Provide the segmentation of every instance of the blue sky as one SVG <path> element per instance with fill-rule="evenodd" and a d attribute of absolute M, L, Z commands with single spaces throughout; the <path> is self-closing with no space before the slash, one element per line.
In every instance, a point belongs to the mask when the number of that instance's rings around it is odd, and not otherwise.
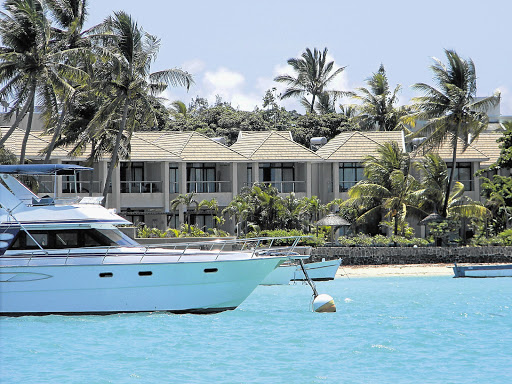
<path fill-rule="evenodd" d="M 328 48 L 331 58 L 339 66 L 347 66 L 341 77 L 331 86 L 335 89 L 351 90 L 364 85 L 364 81 L 384 63 L 391 87 L 401 83 L 400 103 L 404 104 L 417 95 L 409 86 L 420 81 L 433 85 L 430 67 L 433 56 L 444 60 L 444 49 L 455 49 L 461 57 L 473 59 L 477 72 L 478 96 L 488 96 L 498 89 L 502 92 L 501 115 L 512 115 L 512 31 L 509 25 L 512 17 L 512 0 L 434 0 L 424 1 L 398 0 L 307 1 L 299 0 L 264 0 L 247 2 L 239 0 L 198 1 L 194 0 L 173 2 L 149 0 L 90 0 L 88 24 L 92 25 L 100 22 L 115 10 L 123 10 L 132 15 L 145 30 L 161 39 L 161 50 L 152 70 L 179 67 L 187 70 L 194 76 L 195 84 L 188 93 L 176 88 L 170 88 L 166 95 L 171 100 L 183 100 L 187 105 L 194 96 L 206 97 L 212 103 L 217 94 L 234 106 L 244 110 L 253 110 L 255 105 L 260 105 L 265 91 L 273 87 L 282 88 L 272 78 L 287 71 L 286 59 L 299 56 L 306 48 Z M 279 102 L 287 108 L 304 113 L 303 107 L 294 100 Z M 343 103 L 354 102 L 346 98 Z"/>

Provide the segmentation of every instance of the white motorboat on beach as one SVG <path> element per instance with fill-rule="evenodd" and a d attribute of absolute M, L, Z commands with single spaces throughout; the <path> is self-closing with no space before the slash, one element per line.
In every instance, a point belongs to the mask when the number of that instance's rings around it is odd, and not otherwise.
<path fill-rule="evenodd" d="M 293 281 L 306 281 L 306 278 L 299 263 L 292 260 L 282 264 L 268 275 L 260 285 L 286 285 Z M 319 262 L 314 262 L 310 263 L 304 262 L 304 267 L 310 279 L 314 281 L 326 281 L 333 280 L 343 259 L 335 259 L 333 260 L 323 260 Z M 295 256 L 291 255 L 291 259 Z"/>
<path fill-rule="evenodd" d="M 112 313 L 165 311 L 177 313 L 208 313 L 234 309 L 243 302 L 268 274 L 288 258 L 301 237 L 293 238 L 293 246 L 279 249 L 271 248 L 274 238 L 216 241 L 205 243 L 175 244 L 168 246 L 142 246 L 122 233 L 116 226 L 131 223 L 98 204 L 98 199 L 86 197 L 74 202 L 38 197 L 15 178 L 13 174 L 72 174 L 85 168 L 71 165 L 44 165 L 12 166 L 0 165 L 0 315 L 87 314 L 108 314 Z"/>
<path fill-rule="evenodd" d="M 512 265 L 482 265 L 460 266 L 455 264 L 453 268 L 454 272 L 454 277 L 458 278 L 461 277 L 485 278 L 496 277 L 512 277 Z"/>

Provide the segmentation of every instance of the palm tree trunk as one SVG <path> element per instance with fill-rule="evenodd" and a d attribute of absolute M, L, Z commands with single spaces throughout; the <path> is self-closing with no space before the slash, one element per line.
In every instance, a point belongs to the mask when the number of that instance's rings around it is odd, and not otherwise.
<path fill-rule="evenodd" d="M 394 235 L 397 236 L 398 234 L 398 212 L 395 216 L 394 221 Z"/>
<path fill-rule="evenodd" d="M 457 148 L 458 138 L 456 138 L 453 148 L 452 162 L 452 166 L 450 171 L 450 175 L 448 181 L 445 193 L 445 198 L 443 206 L 442 215 L 445 219 L 447 216 L 447 208 L 449 200 L 451 188 L 452 186 L 455 172 L 456 164 Z"/>
<path fill-rule="evenodd" d="M 314 113 L 314 109 L 315 97 L 317 95 L 313 94 L 312 97 L 312 101 L 310 111 L 311 115 L 312 114 Z"/>
<path fill-rule="evenodd" d="M 27 124 L 24 136 L 22 143 L 20 157 L 20 164 L 24 164 L 25 159 L 26 147 L 31 129 L 33 118 L 35 102 L 35 98 L 32 98 L 32 101 L 30 106 Z"/>
<path fill-rule="evenodd" d="M 51 155 L 55 146 L 56 141 L 60 134 L 65 115 L 66 115 L 67 111 L 67 102 L 66 102 L 63 107 L 63 111 L 62 109 L 57 125 L 55 129 L 45 157 L 44 163 L 47 164 L 50 162 Z"/>
<path fill-rule="evenodd" d="M 114 147 L 111 159 L 106 178 L 103 193 L 103 203 L 102 201 L 103 206 L 106 206 L 106 202 L 109 189 L 112 178 L 114 167 L 115 169 L 118 158 L 118 152 L 120 147 L 121 137 L 126 125 L 127 116 L 130 102 L 129 101 L 129 97 L 126 97 L 121 123 L 116 137 L 116 141 Z"/>
<path fill-rule="evenodd" d="M 35 94 L 36 86 L 34 82 L 33 85 L 30 91 L 30 93 L 26 102 L 20 113 L 19 113 L 10 129 L 8 130 L 4 136 L 0 138 L 0 145 L 1 147 L 19 125 L 22 120 L 25 116 L 34 98 Z"/>

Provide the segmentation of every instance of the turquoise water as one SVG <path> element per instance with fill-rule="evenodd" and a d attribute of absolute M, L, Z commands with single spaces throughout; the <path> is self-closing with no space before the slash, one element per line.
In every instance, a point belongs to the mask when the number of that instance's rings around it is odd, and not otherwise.
<path fill-rule="evenodd" d="M 303 285 L 259 287 L 237 310 L 214 315 L 131 314 L 127 315 L 67 317 L 60 316 L 0 318 L 0 383 L 387 383 L 510 383 L 512 379 L 512 279 L 454 279 L 450 277 L 398 277 L 390 278 L 338 279 L 332 282 L 317 283 L 318 290 L 334 297 L 339 312 L 322 314 L 310 312 L 311 289 Z"/>

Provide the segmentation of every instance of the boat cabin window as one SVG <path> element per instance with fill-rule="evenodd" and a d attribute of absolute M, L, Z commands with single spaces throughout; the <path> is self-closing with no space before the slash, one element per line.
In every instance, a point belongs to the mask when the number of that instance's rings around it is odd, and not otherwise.
<path fill-rule="evenodd" d="M 38 245 L 34 241 L 34 240 L 46 249 L 61 249 L 87 247 L 112 246 L 133 246 L 138 244 L 127 236 L 117 229 L 100 229 L 91 228 L 87 229 L 71 229 L 49 230 L 29 230 L 31 237 L 24 231 L 19 231 L 9 250 L 18 250 L 39 249 Z"/>

